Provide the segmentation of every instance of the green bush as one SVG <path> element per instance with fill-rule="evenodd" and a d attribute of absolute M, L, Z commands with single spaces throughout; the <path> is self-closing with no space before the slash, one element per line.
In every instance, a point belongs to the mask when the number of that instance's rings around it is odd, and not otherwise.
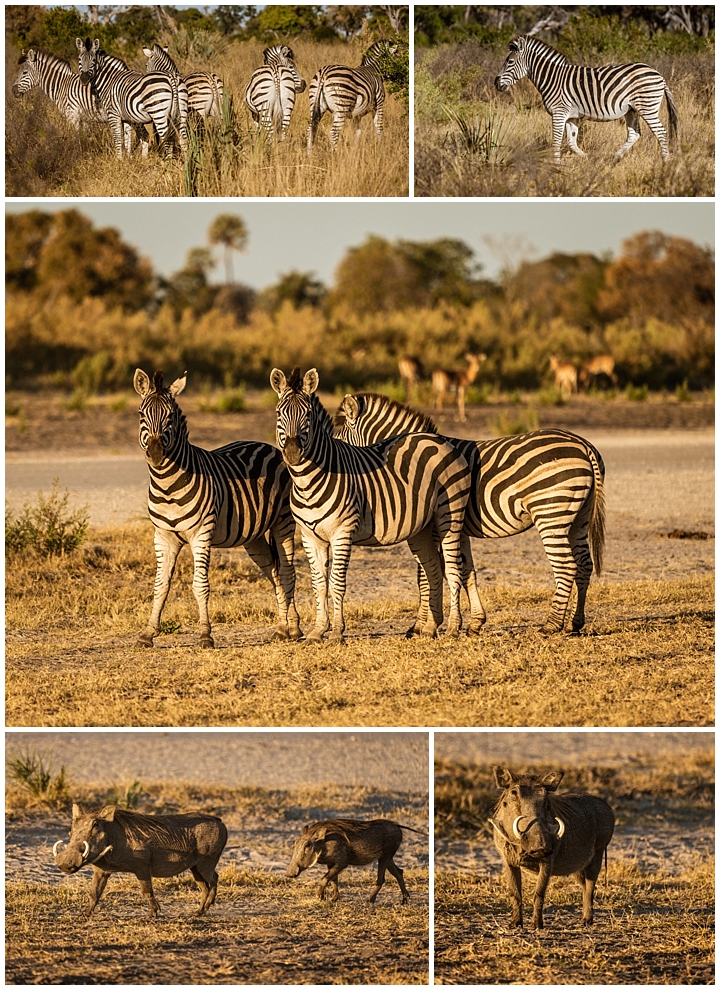
<path fill-rule="evenodd" d="M 33 507 L 26 502 L 17 519 L 9 508 L 6 513 L 5 541 L 7 555 L 30 551 L 42 557 L 63 556 L 77 549 L 86 540 L 88 525 L 87 506 L 70 513 L 66 510 L 70 493 L 59 494 L 59 480 L 55 478 L 50 494 L 46 497 L 42 491 L 37 494 L 37 505 Z"/>
<path fill-rule="evenodd" d="M 9 755 L 6 760 L 6 775 L 7 779 L 15 782 L 30 791 L 34 797 L 60 807 L 66 802 L 69 796 L 65 767 L 61 766 L 59 773 L 55 774 L 47 757 L 34 751 L 26 750 L 13 755 Z"/>
<path fill-rule="evenodd" d="M 649 394 L 649 390 L 647 384 L 636 386 L 631 383 L 629 383 L 626 388 L 626 398 L 631 401 L 646 401 Z"/>
<path fill-rule="evenodd" d="M 681 383 L 676 386 L 675 394 L 678 402 L 692 402 L 692 394 L 688 386 L 688 380 L 687 378 Z"/>

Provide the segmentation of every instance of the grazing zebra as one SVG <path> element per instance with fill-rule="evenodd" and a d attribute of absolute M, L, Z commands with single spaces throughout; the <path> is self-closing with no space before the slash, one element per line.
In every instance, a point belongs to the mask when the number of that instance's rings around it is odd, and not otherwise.
<path fill-rule="evenodd" d="M 484 441 L 443 438 L 464 457 L 470 468 L 471 485 L 462 538 L 463 580 L 471 605 L 470 633 L 478 633 L 487 616 L 478 596 L 469 538 L 496 538 L 515 535 L 536 525 L 554 574 L 556 589 L 549 615 L 541 631 L 550 633 L 562 631 L 574 581 L 578 589 L 577 603 L 572 622 L 572 632 L 578 632 L 585 623 L 584 606 L 594 562 L 597 573 L 601 572 L 604 537 L 604 464 L 598 451 L 585 439 L 562 430 L 540 430 L 525 434 Z M 435 431 L 432 419 L 374 392 L 345 396 L 336 419 L 340 439 L 357 446 L 376 443 L 383 438 L 418 431 Z M 424 621 L 425 601 L 421 601 L 419 622 Z M 423 600 L 427 595 L 421 586 Z"/>
<path fill-rule="evenodd" d="M 320 120 L 326 111 L 333 113 L 333 122 L 330 132 L 331 147 L 336 148 L 341 130 L 347 118 L 360 118 L 369 113 L 374 112 L 374 124 L 378 137 L 382 137 L 385 91 L 381 73 L 381 62 L 384 55 L 398 53 L 401 44 L 385 40 L 374 42 L 363 56 L 360 67 L 355 68 L 342 65 L 331 65 L 320 68 L 313 78 L 309 88 L 310 112 L 310 124 L 308 130 L 308 153 L 310 153 Z M 356 135 L 360 134 L 359 123 Z"/>
<path fill-rule="evenodd" d="M 619 161 L 640 138 L 640 118 L 644 119 L 658 140 L 663 160 L 669 159 L 667 134 L 659 118 L 659 111 L 664 93 L 667 101 L 671 139 L 676 139 L 678 116 L 672 95 L 661 74 L 647 65 L 640 63 L 604 66 L 596 68 L 572 65 L 562 53 L 537 38 L 520 35 L 509 43 L 510 51 L 495 82 L 495 89 L 504 93 L 514 84 L 527 76 L 539 91 L 545 108 L 552 118 L 553 155 L 559 161 L 564 129 L 571 150 L 582 157 L 585 153 L 577 147 L 578 120 L 583 118 L 605 121 L 626 117 L 627 139 L 614 156 Z"/>
<path fill-rule="evenodd" d="M 249 109 L 257 131 L 262 130 L 269 138 L 274 134 L 280 134 L 284 138 L 290 123 L 297 93 L 302 93 L 306 88 L 306 82 L 300 75 L 294 63 L 294 52 L 286 45 L 275 45 L 265 49 L 263 53 L 263 66 L 254 70 L 245 92 L 245 102 Z"/>
<path fill-rule="evenodd" d="M 15 83 L 12 88 L 12 92 L 15 97 L 20 97 L 34 88 L 40 88 L 58 108 L 61 114 L 79 131 L 82 121 L 107 121 L 107 117 L 103 116 L 98 99 L 91 86 L 82 82 L 68 61 L 43 50 L 30 48 L 27 52 L 23 51 L 18 62 L 20 69 Z"/>
<path fill-rule="evenodd" d="M 181 149 L 185 151 L 187 141 L 186 124 L 188 101 L 187 86 L 181 81 L 162 73 L 143 74 L 131 71 L 121 59 L 109 55 L 100 48 L 99 40 L 92 41 L 76 38 L 76 44 L 79 54 L 79 72 L 81 81 L 91 83 L 107 116 L 113 132 L 117 157 L 122 160 L 123 124 L 133 124 L 142 143 L 143 155 L 147 155 L 147 135 L 144 124 L 153 123 L 159 140 L 165 143 L 167 157 L 172 157 L 176 134 L 179 138 Z"/>
<path fill-rule="evenodd" d="M 199 71 L 182 76 L 174 61 L 169 55 L 167 46 L 163 48 L 155 42 L 152 49 L 143 46 L 143 52 L 147 59 L 146 68 L 147 72 L 160 72 L 183 80 L 188 89 L 188 112 L 194 112 L 204 119 L 219 116 L 224 94 L 223 81 L 215 74 L 208 71 Z"/>
<path fill-rule="evenodd" d="M 139 368 L 134 375 L 134 388 L 141 397 L 139 439 L 150 473 L 148 508 L 155 530 L 156 573 L 153 608 L 147 627 L 140 635 L 137 645 L 150 647 L 159 631 L 161 614 L 166 601 L 178 555 L 184 544 L 189 544 L 194 558 L 193 590 L 200 612 L 200 646 L 214 647 L 208 611 L 209 589 L 208 573 L 211 547 L 243 547 L 274 586 L 279 611 L 275 639 L 298 639 L 301 634 L 294 598 L 295 571 L 293 566 L 295 525 L 290 508 L 290 478 L 279 451 L 267 443 L 240 441 L 209 451 L 189 443 L 186 421 L 175 399 L 185 389 L 187 372 L 168 388 L 163 386 L 163 372 L 156 371 L 153 381 Z"/>
<path fill-rule="evenodd" d="M 440 540 L 450 592 L 450 611 L 446 634 L 457 637 L 461 623 L 459 604 L 461 582 L 459 545 L 470 481 L 466 460 L 439 437 L 421 433 L 385 440 L 359 450 L 332 437 L 330 418 L 314 395 L 320 381 L 314 368 L 301 379 L 299 369 L 295 368 L 288 382 L 279 368 L 272 371 L 269 381 L 279 397 L 277 408 L 277 440 L 292 478 L 291 505 L 310 564 L 317 608 L 315 626 L 306 639 L 317 643 L 330 626 L 328 615 L 328 583 L 334 609 L 331 638 L 342 642 L 345 627 L 343 608 L 351 546 L 392 545 L 406 541 L 426 575 L 429 589 L 429 609 L 420 632 L 434 636 L 442 620 L 442 574 L 434 538 Z M 328 554 L 332 550 L 332 561 L 328 580 Z"/>

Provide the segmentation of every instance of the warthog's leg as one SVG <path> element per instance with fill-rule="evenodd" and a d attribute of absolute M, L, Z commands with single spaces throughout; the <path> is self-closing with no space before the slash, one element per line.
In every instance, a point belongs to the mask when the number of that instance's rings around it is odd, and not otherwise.
<path fill-rule="evenodd" d="M 330 900 L 335 903 L 338 899 L 339 893 L 337 878 L 340 873 L 347 865 L 347 863 L 337 863 L 331 866 L 321 881 L 319 886 L 318 893 L 320 899 L 325 901 L 326 895 L 326 888 L 329 883 L 331 887 L 331 893 Z"/>
<path fill-rule="evenodd" d="M 402 904 L 408 903 L 409 895 L 404 882 L 404 871 L 393 862 L 392 858 L 387 864 L 387 868 L 397 881 L 399 885 L 402 895 Z"/>
<path fill-rule="evenodd" d="M 543 919 L 543 909 L 547 889 L 551 876 L 552 864 L 551 860 L 545 860 L 540 863 L 539 874 L 533 898 L 533 929 L 538 930 L 544 928 Z"/>
<path fill-rule="evenodd" d="M 506 883 L 507 891 L 512 903 L 512 909 L 510 923 L 512 927 L 523 927 L 522 896 L 522 876 L 520 868 L 505 864 L 503 874 Z"/>
<path fill-rule="evenodd" d="M 595 886 L 602 867 L 604 849 L 599 849 L 595 854 L 591 861 L 579 875 L 583 888 L 583 906 L 582 921 L 585 926 L 589 925 L 593 923 L 593 906 Z"/>
<path fill-rule="evenodd" d="M 140 884 L 141 889 L 143 893 L 148 899 L 150 903 L 150 913 L 153 918 L 161 911 L 158 903 L 155 898 L 153 889 L 151 876 L 149 867 L 141 872 L 136 872 L 135 874 Z"/>
<path fill-rule="evenodd" d="M 311 531 L 301 526 L 301 536 L 304 548 L 310 565 L 313 590 L 316 603 L 316 614 L 315 625 L 306 636 L 306 642 L 320 642 L 329 625 L 327 602 L 327 582 L 329 551 L 329 545 L 318 539 Z"/>
<path fill-rule="evenodd" d="M 178 555 L 184 544 L 175 533 L 166 530 L 155 528 L 154 543 L 157 563 L 152 612 L 148 624 L 138 639 L 137 646 L 152 646 L 154 637 L 159 633 L 161 615 L 168 595 Z"/>
<path fill-rule="evenodd" d="M 201 889 L 201 903 L 197 914 L 202 915 L 206 913 L 209 908 L 214 902 L 216 897 L 218 880 L 218 874 L 210 867 L 206 864 L 204 864 L 205 873 L 201 872 L 200 866 L 195 866 L 191 867 L 191 871 L 194 878 Z"/>
<path fill-rule="evenodd" d="M 88 906 L 85 913 L 86 917 L 90 918 L 104 891 L 111 873 L 103 871 L 93 866 L 93 877 L 90 890 Z"/>

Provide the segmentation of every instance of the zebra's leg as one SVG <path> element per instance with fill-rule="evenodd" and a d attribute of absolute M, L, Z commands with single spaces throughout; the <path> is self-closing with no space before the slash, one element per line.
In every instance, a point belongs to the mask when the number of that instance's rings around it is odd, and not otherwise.
<path fill-rule="evenodd" d="M 559 163 L 561 156 L 561 147 L 563 135 L 568 118 L 566 112 L 560 111 L 552 114 L 552 140 L 553 156 L 555 161 Z"/>
<path fill-rule="evenodd" d="M 463 584 L 462 577 L 461 542 L 462 536 L 459 523 L 456 528 L 453 524 L 442 536 L 442 551 L 445 564 L 445 576 L 449 586 L 450 598 L 449 614 L 446 629 L 446 636 L 455 638 L 459 636 L 462 625 L 460 606 L 460 596 Z"/>
<path fill-rule="evenodd" d="M 538 526 L 545 551 L 551 565 L 556 585 L 556 590 L 553 598 L 549 616 L 540 631 L 546 634 L 556 633 L 563 630 L 568 605 L 576 573 L 576 564 L 569 538 L 569 527 L 565 529 L 546 529 Z"/>
<path fill-rule="evenodd" d="M 155 528 L 154 543 L 157 564 L 152 612 L 147 626 L 144 631 L 140 634 L 136 645 L 148 647 L 153 646 L 153 639 L 159 633 L 161 615 L 168 595 L 178 555 L 184 543 L 174 532 Z"/>
<path fill-rule="evenodd" d="M 423 573 L 424 580 L 420 585 L 421 599 L 418 617 L 413 631 L 422 635 L 433 637 L 437 636 L 437 631 L 443 620 L 442 607 L 442 576 L 441 559 L 437 549 L 433 526 L 428 526 L 408 540 L 408 545 Z"/>
<path fill-rule="evenodd" d="M 199 610 L 200 646 L 204 648 L 214 648 L 214 641 L 212 637 L 208 608 L 210 589 L 208 576 L 211 546 L 211 535 L 214 525 L 214 520 L 212 526 L 206 526 L 201 533 L 194 537 L 190 542 L 194 560 L 194 572 L 192 586 Z"/>
<path fill-rule="evenodd" d="M 123 123 L 118 116 L 110 111 L 108 111 L 108 118 L 113 134 L 114 145 L 117 158 L 122 161 L 123 153 Z"/>
<path fill-rule="evenodd" d="M 344 532 L 336 535 L 332 542 L 332 561 L 330 570 L 329 587 L 333 603 L 333 618 L 330 639 L 341 643 L 345 642 L 344 635 L 345 626 L 343 608 L 347 585 L 347 574 L 352 546 L 350 533 Z"/>
<path fill-rule="evenodd" d="M 572 630 L 575 634 L 582 629 L 585 623 L 585 614 L 584 610 L 587 592 L 593 570 L 592 558 L 590 552 L 587 533 L 588 527 L 587 513 L 584 519 L 578 518 L 571 527 L 569 534 L 569 539 L 576 566 L 575 582 L 577 587 L 577 602 L 572 621 Z"/>
<path fill-rule="evenodd" d="M 487 617 L 479 594 L 470 541 L 469 537 L 463 532 L 460 545 L 462 569 L 462 582 L 468 597 L 471 613 L 470 622 L 468 632 L 473 635 L 479 635 Z"/>
<path fill-rule="evenodd" d="M 626 140 L 619 150 L 615 154 L 615 160 L 619 162 L 639 139 L 641 135 L 640 124 L 640 118 L 637 112 L 632 108 L 625 114 L 625 119 L 627 127 L 627 136 Z M 665 147 L 667 151 L 667 142 L 665 142 Z"/>
<path fill-rule="evenodd" d="M 278 622 L 274 634 L 274 639 L 288 639 L 288 603 L 285 588 L 280 578 L 280 562 L 274 539 L 272 547 L 264 534 L 249 542 L 245 546 L 246 551 L 272 585 L 275 591 L 278 609 Z"/>
<path fill-rule="evenodd" d="M 333 151 L 337 146 L 342 129 L 345 122 L 346 116 L 343 112 L 336 110 L 333 116 L 333 123 L 330 130 L 329 137 Z"/>
<path fill-rule="evenodd" d="M 578 124 L 572 120 L 568 120 L 565 126 L 565 130 L 569 147 L 576 154 L 581 157 L 586 157 L 585 152 L 580 149 L 577 144 L 577 137 L 579 130 Z"/>
<path fill-rule="evenodd" d="M 312 531 L 301 526 L 301 538 L 310 565 L 312 585 L 316 603 L 316 616 L 315 625 L 306 636 L 306 643 L 319 643 L 330 625 L 328 615 L 327 601 L 328 593 L 328 570 L 329 544 L 319 540 Z"/>
<path fill-rule="evenodd" d="M 302 634 L 299 615 L 295 603 L 295 585 L 296 577 L 294 563 L 294 548 L 295 526 L 294 520 L 289 511 L 284 524 L 281 523 L 271 530 L 277 550 L 279 561 L 279 575 L 287 604 L 287 615 L 288 635 L 290 639 L 297 640 L 301 638 Z"/>
<path fill-rule="evenodd" d="M 642 117 L 655 136 L 659 143 L 663 161 L 667 161 L 670 158 L 667 133 L 656 111 L 654 115 L 644 114 Z M 640 124 L 638 120 L 637 128 L 639 137 Z"/>

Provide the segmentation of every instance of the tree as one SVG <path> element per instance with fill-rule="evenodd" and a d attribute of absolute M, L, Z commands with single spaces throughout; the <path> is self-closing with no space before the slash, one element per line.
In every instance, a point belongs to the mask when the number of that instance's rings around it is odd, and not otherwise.
<path fill-rule="evenodd" d="M 208 230 L 208 239 L 211 246 L 221 245 L 223 247 L 226 270 L 226 282 L 231 284 L 234 280 L 232 262 L 232 250 L 240 253 L 245 249 L 248 239 L 248 232 L 245 224 L 241 217 L 233 214 L 220 214 L 215 219 Z"/>
<path fill-rule="evenodd" d="M 290 302 L 294 309 L 298 309 L 304 306 L 319 307 L 327 293 L 324 284 L 313 277 L 313 273 L 294 270 L 282 275 L 276 285 L 269 287 L 262 292 L 259 303 L 262 308 L 274 314 L 286 302 Z"/>
<path fill-rule="evenodd" d="M 218 288 L 208 285 L 207 276 L 215 263 L 211 251 L 203 246 L 189 249 L 184 267 L 161 284 L 163 299 L 172 306 L 177 317 L 185 310 L 190 310 L 197 316 L 207 312 L 214 304 Z"/>

